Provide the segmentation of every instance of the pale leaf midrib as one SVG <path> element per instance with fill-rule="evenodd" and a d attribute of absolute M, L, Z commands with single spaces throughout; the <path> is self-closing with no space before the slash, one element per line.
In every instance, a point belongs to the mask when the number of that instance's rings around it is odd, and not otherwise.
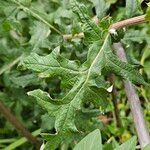
<path fill-rule="evenodd" d="M 65 121 L 67 119 L 68 113 L 69 110 L 72 105 L 72 104 L 76 99 L 77 96 L 81 94 L 79 93 L 83 90 L 81 89 L 84 89 L 87 83 L 90 76 L 90 73 L 95 63 L 99 57 L 99 56 L 104 48 L 105 45 L 108 39 L 109 35 L 110 34 L 108 34 L 105 39 L 104 43 L 99 52 L 93 61 L 88 71 L 87 77 L 85 81 L 79 90 L 70 103 L 68 107 L 68 110 L 66 114 Z M 62 127 L 66 124 L 64 123 Z"/>

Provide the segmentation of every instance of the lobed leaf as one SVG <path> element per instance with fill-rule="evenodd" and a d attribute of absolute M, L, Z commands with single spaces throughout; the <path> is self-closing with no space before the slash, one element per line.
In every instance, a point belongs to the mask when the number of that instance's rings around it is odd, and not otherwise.
<path fill-rule="evenodd" d="M 76 67 L 75 73 L 77 73 L 76 82 L 75 80 L 72 89 L 60 100 L 54 100 L 49 97 L 48 93 L 38 90 L 33 91 L 28 94 L 34 96 L 37 100 L 38 104 L 46 110 L 47 110 L 50 115 L 54 115 L 56 117 L 55 126 L 57 132 L 62 131 L 66 131 L 70 130 L 73 131 L 77 131 L 74 121 L 77 113 L 81 108 L 82 103 L 86 101 L 91 102 L 97 106 L 104 106 L 107 93 L 106 91 L 108 87 L 103 84 L 103 80 L 97 80 L 99 75 L 101 75 L 102 69 L 111 70 L 111 72 L 114 72 L 119 75 L 136 83 L 145 83 L 140 74 L 131 67 L 131 65 L 125 63 L 120 60 L 112 53 L 110 45 L 110 38 L 108 34 L 103 44 L 103 45 L 95 57 L 92 61 L 90 66 L 80 74 Z M 40 59 L 40 57 L 36 58 L 35 55 L 31 56 L 24 61 L 24 65 L 28 68 L 40 73 L 45 72 L 50 76 L 56 75 L 64 78 L 65 83 L 65 76 L 72 79 L 72 74 L 74 77 L 74 70 L 65 70 L 72 67 L 76 64 L 72 65 L 68 63 L 67 64 L 63 61 L 62 65 L 66 64 L 65 68 L 61 68 L 60 59 L 57 59 L 56 50 L 49 55 L 44 57 L 44 58 Z M 65 59 L 64 59 L 66 63 L 70 61 Z"/>
<path fill-rule="evenodd" d="M 33 53 L 28 57 L 24 60 L 24 61 L 20 66 L 20 68 L 24 66 L 26 68 L 31 69 L 34 71 L 38 72 L 40 77 L 44 78 L 47 77 L 53 77 L 57 76 L 61 77 L 64 87 L 65 86 L 72 85 L 76 79 L 76 77 L 80 74 L 79 67 L 79 63 L 76 61 L 72 61 L 68 60 L 61 56 L 60 56 L 59 52 L 60 48 L 58 46 L 52 53 L 46 56 L 40 56 L 35 53 Z M 63 82 L 64 81 L 65 79 L 65 82 Z"/>
<path fill-rule="evenodd" d="M 53 76 L 61 77 L 62 83 L 68 87 L 66 94 L 62 99 L 52 99 L 49 94 L 40 90 L 36 90 L 29 92 L 29 96 L 30 95 L 36 98 L 38 104 L 44 109 L 51 115 L 55 117 L 55 127 L 57 132 L 60 133 L 64 132 L 73 131 L 73 132 L 78 131 L 75 124 L 75 120 L 77 112 L 81 111 L 81 107 L 85 102 L 89 102 L 93 103 L 97 107 L 106 107 L 107 92 L 108 88 L 108 84 L 104 84 L 104 79 L 102 73 L 103 70 L 106 70 L 108 72 L 114 73 L 122 77 L 135 83 L 142 84 L 146 84 L 142 77 L 131 65 L 121 61 L 113 53 L 111 47 L 111 42 L 110 35 L 108 34 L 104 37 L 103 44 L 98 44 L 97 39 L 93 39 L 93 43 L 94 42 L 90 48 L 88 55 L 87 60 L 83 65 L 79 65 L 76 61 L 71 61 L 63 57 L 59 53 L 59 47 L 55 49 L 52 53 L 46 56 L 40 56 L 36 54 L 32 54 L 24 60 L 22 66 L 26 68 L 30 69 L 38 73 L 42 77 L 55 77 Z M 80 17 L 83 21 L 83 23 L 87 24 L 87 30 L 91 30 L 94 34 L 98 34 L 99 29 L 96 25 L 92 27 L 85 13 L 83 8 L 84 6 L 80 6 L 75 0 L 75 4 L 73 6 L 74 10 Z"/>

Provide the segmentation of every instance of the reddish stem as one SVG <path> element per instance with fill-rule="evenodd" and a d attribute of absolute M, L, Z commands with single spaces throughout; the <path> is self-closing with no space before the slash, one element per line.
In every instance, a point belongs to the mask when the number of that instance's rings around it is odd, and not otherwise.
<path fill-rule="evenodd" d="M 150 137 L 147 126 L 145 122 L 143 113 L 139 98 L 136 92 L 135 87 L 131 84 L 132 83 L 128 81 L 124 81 L 124 83 L 126 94 L 127 95 L 130 106 L 130 107 L 134 121 L 134 122 L 138 137 L 141 148 L 142 148 L 147 145 L 150 144 Z M 122 61 L 127 62 L 126 55 L 123 47 L 121 43 L 114 43 L 114 47 L 118 56 Z"/>

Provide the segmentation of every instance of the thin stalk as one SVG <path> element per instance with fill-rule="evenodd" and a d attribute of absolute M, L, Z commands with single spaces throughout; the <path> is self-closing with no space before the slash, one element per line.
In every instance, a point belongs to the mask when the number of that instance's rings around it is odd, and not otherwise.
<path fill-rule="evenodd" d="M 146 22 L 145 15 L 141 15 L 141 16 L 134 17 L 132 18 L 117 22 L 117 23 L 112 24 L 109 28 L 109 30 L 113 29 L 115 30 L 129 26 L 131 26 L 142 23 Z M 75 35 L 69 34 L 67 34 L 63 35 L 64 40 L 70 40 L 76 38 L 82 38 L 84 37 L 84 33 L 80 33 Z M 98 20 L 94 18 L 97 18 L 95 17 L 94 16 L 93 21 L 97 24 L 98 24 Z"/>
<path fill-rule="evenodd" d="M 15 0 L 12 0 L 12 2 L 13 2 L 19 6 L 20 6 L 20 9 L 21 7 L 23 11 L 31 14 L 31 15 L 44 23 L 49 27 L 59 34 L 62 35 L 62 33 L 47 21 L 39 15 L 37 14 L 33 11 L 27 7 L 26 7 L 19 2 Z"/>
<path fill-rule="evenodd" d="M 0 103 L 0 113 L 3 114 L 3 115 L 16 129 L 18 131 L 25 137 L 26 137 L 29 142 L 35 145 L 38 150 L 40 146 L 40 142 L 33 136 L 32 135 L 24 126 L 11 112 L 1 101 Z"/>
<path fill-rule="evenodd" d="M 134 121 L 135 126 L 139 141 L 141 148 L 142 148 L 147 145 L 150 144 L 150 137 L 146 123 L 144 119 L 144 117 L 142 109 L 140 102 L 140 100 L 138 96 L 135 88 L 131 83 L 132 82 L 126 81 L 124 81 L 124 84 L 126 93 L 130 107 L 131 111 Z M 122 61 L 127 62 L 126 55 L 123 47 L 121 43 L 120 42 L 118 43 L 114 43 L 114 47 L 116 51 L 117 55 Z"/>
<path fill-rule="evenodd" d="M 3 144 L 6 143 L 11 143 L 17 140 L 14 138 L 10 138 L 12 139 L 0 139 L 0 144 L 3 143 Z"/>
<path fill-rule="evenodd" d="M 112 85 L 113 85 L 113 89 L 111 95 L 112 93 L 112 101 L 114 109 L 113 112 L 113 116 L 115 117 L 113 117 L 115 120 L 116 127 L 121 127 L 122 125 L 121 126 L 121 121 L 119 115 L 119 110 L 117 106 L 117 94 L 118 96 L 117 90 L 115 86 L 115 76 L 116 75 L 112 74 L 109 76 L 109 80 Z"/>
<path fill-rule="evenodd" d="M 139 16 L 127 19 L 113 24 L 110 26 L 110 29 L 117 29 L 115 30 L 122 28 L 129 26 L 130 26 L 142 23 L 146 22 L 145 15 L 140 15 L 142 16 Z"/>
<path fill-rule="evenodd" d="M 15 65 L 21 60 L 22 56 L 20 56 L 14 60 L 12 60 L 14 61 L 8 64 L 2 68 L 0 70 L 0 75 L 4 73 L 6 71 L 10 69 Z"/>
<path fill-rule="evenodd" d="M 20 146 L 26 143 L 27 141 L 28 140 L 24 137 L 23 137 L 19 139 L 9 145 L 5 148 L 2 150 L 14 150 Z M 32 133 L 32 134 L 34 137 L 39 135 L 41 131 L 41 129 L 38 129 L 33 132 Z"/>

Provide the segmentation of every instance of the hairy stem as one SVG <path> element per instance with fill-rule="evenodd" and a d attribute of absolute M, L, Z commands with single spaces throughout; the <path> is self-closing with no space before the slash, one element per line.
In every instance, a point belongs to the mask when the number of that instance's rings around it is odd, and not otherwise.
<path fill-rule="evenodd" d="M 150 144 L 150 137 L 147 126 L 145 122 L 143 113 L 139 98 L 136 92 L 136 91 L 135 87 L 131 84 L 132 83 L 128 81 L 124 81 L 124 83 L 126 94 L 128 98 L 128 101 L 130 105 L 130 107 L 134 121 L 134 122 L 138 137 L 141 148 L 142 148 L 148 144 Z M 117 55 L 122 61 L 127 62 L 127 61 L 124 49 L 121 43 L 114 43 L 114 47 L 116 51 Z"/>
<path fill-rule="evenodd" d="M 2 115 L 3 113 L 3 115 L 16 129 L 18 131 L 25 137 L 26 137 L 29 142 L 35 145 L 38 150 L 40 147 L 40 142 L 36 139 L 38 138 L 36 138 L 25 128 L 23 124 L 19 122 L 19 121 L 11 112 L 1 101 L 0 103 L 0 111 Z"/>
<path fill-rule="evenodd" d="M 114 29 L 116 30 L 122 28 L 129 26 L 130 26 L 146 22 L 145 17 L 145 15 L 140 15 L 142 16 L 139 16 L 128 19 L 115 23 L 110 26 L 109 30 Z M 66 40 L 70 40 L 76 38 L 82 38 L 84 37 L 84 33 L 81 33 L 73 35 L 71 34 L 67 34 L 63 35 L 63 39 Z M 93 19 L 93 21 L 97 24 L 98 24 L 98 20 L 95 16 Z"/>
<path fill-rule="evenodd" d="M 116 75 L 112 74 L 109 76 L 109 80 L 112 85 L 113 83 L 112 97 L 112 101 L 114 109 L 113 115 L 115 120 L 115 122 L 117 127 L 121 127 L 121 121 L 119 115 L 119 111 L 117 105 L 117 97 L 118 93 L 117 95 L 117 90 L 115 86 L 115 76 Z"/>
<path fill-rule="evenodd" d="M 145 17 L 145 15 L 140 15 L 142 16 L 139 16 L 128 19 L 115 23 L 110 26 L 110 29 L 117 29 L 115 30 L 122 28 L 129 26 L 130 26 L 142 23 L 146 22 Z"/>

